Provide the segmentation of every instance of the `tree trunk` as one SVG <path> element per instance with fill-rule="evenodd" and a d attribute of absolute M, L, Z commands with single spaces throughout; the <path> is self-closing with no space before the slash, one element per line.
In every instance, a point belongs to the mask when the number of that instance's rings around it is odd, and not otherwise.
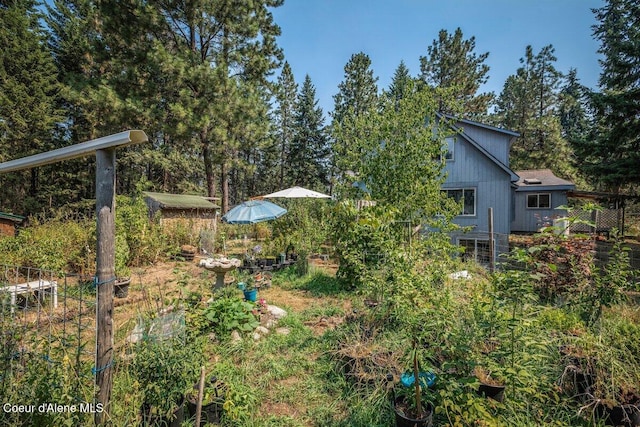
<path fill-rule="evenodd" d="M 221 165 L 221 173 L 222 195 L 221 208 L 223 214 L 227 212 L 229 208 L 229 175 L 227 162 L 224 158 Z"/>
<path fill-rule="evenodd" d="M 215 176 L 212 153 L 205 135 L 201 133 L 202 150 L 205 169 L 207 192 L 208 197 L 215 197 L 216 193 L 216 189 Z"/>

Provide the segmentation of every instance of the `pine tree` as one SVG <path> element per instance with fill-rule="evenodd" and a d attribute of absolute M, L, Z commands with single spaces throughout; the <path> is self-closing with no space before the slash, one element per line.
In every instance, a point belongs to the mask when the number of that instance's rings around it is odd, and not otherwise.
<path fill-rule="evenodd" d="M 295 131 L 290 156 L 290 168 L 295 185 L 320 189 L 328 184 L 328 163 L 329 147 L 325 129 L 322 109 L 317 106 L 316 92 L 309 75 L 306 75 L 297 99 L 295 115 Z"/>
<path fill-rule="evenodd" d="M 359 129 L 354 123 L 374 113 L 378 103 L 378 89 L 377 84 L 378 78 L 374 76 L 370 58 L 365 54 L 361 52 L 351 56 L 344 68 L 344 79 L 338 86 L 339 91 L 334 97 L 334 109 L 332 116 L 331 130 L 333 147 L 333 174 L 342 175 L 347 171 L 357 172 L 354 167 L 357 162 L 358 152 L 353 150 L 352 143 Z"/>
<path fill-rule="evenodd" d="M 481 85 L 487 82 L 488 78 L 489 66 L 484 63 L 489 56 L 488 52 L 478 55 L 474 52 L 476 45 L 475 36 L 465 40 L 461 29 L 457 28 L 454 34 L 450 34 L 447 30 L 440 30 L 438 40 L 433 40 L 432 45 L 427 48 L 427 56 L 420 56 L 421 79 L 429 86 L 450 90 L 456 103 L 452 104 L 447 104 L 440 100 L 440 111 L 459 115 L 466 118 L 476 119 L 486 117 L 489 106 L 494 98 L 493 93 L 477 93 Z"/>
<path fill-rule="evenodd" d="M 598 52 L 604 56 L 601 61 L 602 69 L 599 81 L 601 92 L 591 94 L 597 126 L 593 135 L 581 148 L 580 153 L 584 163 L 584 168 L 591 178 L 600 188 L 612 191 L 632 190 L 636 192 L 640 181 L 640 10 L 640 3 L 635 0 L 608 0 L 602 8 L 593 10 L 599 23 L 594 27 L 594 36 L 602 43 Z"/>
<path fill-rule="evenodd" d="M 497 102 L 498 125 L 520 132 L 520 136 L 511 147 L 510 164 L 513 169 L 530 169 L 549 168 L 559 175 L 574 181 L 580 179 L 573 165 L 575 161 L 573 151 L 563 136 L 559 113 L 559 87 L 562 80 L 562 74 L 556 70 L 554 64 L 556 60 L 553 47 L 549 45 L 542 48 L 538 54 L 534 54 L 531 46 L 526 46 L 525 57 L 520 60 L 522 65 L 515 74 L 508 77 Z"/>
<path fill-rule="evenodd" d="M 295 79 L 289 63 L 285 61 L 281 74 L 278 79 L 276 97 L 278 107 L 275 112 L 275 118 L 276 136 L 279 154 L 278 162 L 278 188 L 284 188 L 292 184 L 290 166 L 288 160 L 291 148 L 294 129 L 293 126 L 298 88 Z"/>
<path fill-rule="evenodd" d="M 409 90 L 415 86 L 412 83 L 414 79 L 410 75 L 409 69 L 408 69 L 405 64 L 402 60 L 394 72 L 389 88 L 384 92 L 386 96 L 398 102 L 407 95 Z"/>
<path fill-rule="evenodd" d="M 36 7 L 36 2 L 28 0 L 11 1 L 0 4 L 0 75 L 0 162 L 42 152 L 55 148 L 52 142 L 55 126 L 63 118 L 56 104 L 60 86 L 57 81 L 57 72 L 51 53 L 48 49 L 44 32 L 39 22 L 41 16 Z M 0 203 L 4 208 L 25 213 L 33 212 L 39 208 L 40 186 L 42 181 L 41 168 L 22 173 L 15 173 L 0 177 L 0 181 L 3 191 Z"/>

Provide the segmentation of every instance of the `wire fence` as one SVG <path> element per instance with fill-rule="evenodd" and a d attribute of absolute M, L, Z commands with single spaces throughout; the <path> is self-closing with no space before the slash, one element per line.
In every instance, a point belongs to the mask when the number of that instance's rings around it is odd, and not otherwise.
<path fill-rule="evenodd" d="M 95 355 L 95 296 L 91 285 L 84 284 L 78 276 L 60 276 L 52 271 L 29 267 L 0 265 L 0 323 L 2 330 L 0 337 L 1 354 L 0 379 L 0 398 L 4 402 L 27 402 L 33 398 L 60 390 L 67 394 L 75 402 L 88 402 L 92 399 L 94 381 L 90 367 Z M 43 385 L 39 377 L 51 383 Z"/>

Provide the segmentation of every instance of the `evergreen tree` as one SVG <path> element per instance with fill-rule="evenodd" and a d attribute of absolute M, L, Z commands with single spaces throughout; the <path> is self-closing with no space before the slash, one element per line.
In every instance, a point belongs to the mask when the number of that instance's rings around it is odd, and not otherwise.
<path fill-rule="evenodd" d="M 63 118 L 57 106 L 57 99 L 60 87 L 57 81 L 57 73 L 51 52 L 47 48 L 45 35 L 39 21 L 41 17 L 35 1 L 23 0 L 0 3 L 0 76 L 0 161 L 4 161 L 44 152 L 54 148 L 53 137 L 55 126 Z M 0 204 L 6 209 L 24 213 L 31 213 L 39 208 L 40 187 L 43 180 L 40 167 L 29 171 L 0 176 L 0 184 L 3 189 Z"/>
<path fill-rule="evenodd" d="M 450 90 L 455 102 L 448 105 L 441 99 L 439 107 L 441 111 L 458 115 L 467 118 L 478 119 L 486 116 L 489 107 L 494 97 L 493 93 L 477 93 L 481 85 L 487 82 L 488 78 L 489 66 L 484 63 L 489 55 L 488 52 L 478 55 L 474 52 L 476 45 L 475 36 L 465 40 L 461 29 L 457 28 L 454 34 L 450 34 L 447 30 L 440 30 L 438 40 L 433 40 L 432 45 L 427 48 L 427 56 L 420 56 L 421 79 L 429 86 Z"/>
<path fill-rule="evenodd" d="M 306 75 L 297 99 L 295 115 L 295 128 L 290 155 L 290 169 L 295 185 L 319 189 L 328 184 L 327 174 L 329 149 L 328 140 L 326 134 L 322 109 L 317 106 L 316 92 L 309 75 Z"/>
<path fill-rule="evenodd" d="M 298 88 L 292 71 L 289 63 L 285 61 L 281 74 L 278 79 L 276 97 L 278 107 L 275 112 L 275 117 L 276 137 L 278 145 L 278 188 L 284 188 L 292 184 L 290 166 L 288 160 L 292 144 L 294 128 L 294 120 Z"/>
<path fill-rule="evenodd" d="M 386 96 L 398 102 L 405 97 L 410 89 L 414 87 L 413 82 L 414 79 L 410 76 L 409 70 L 402 60 L 394 72 L 389 88 L 384 92 Z"/>
<path fill-rule="evenodd" d="M 602 69 L 599 81 L 601 92 L 591 94 L 597 126 L 593 135 L 581 146 L 580 153 L 584 163 L 584 168 L 594 182 L 601 188 L 612 191 L 630 190 L 636 192 L 640 180 L 640 3 L 635 0 L 607 0 L 604 6 L 594 11 L 598 23 L 594 28 L 594 36 L 602 43 L 598 52 L 604 56 L 601 61 Z"/>
<path fill-rule="evenodd" d="M 559 106 L 558 113 L 562 130 L 562 136 L 570 145 L 574 152 L 578 152 L 582 146 L 586 143 L 591 131 L 591 126 L 589 113 L 590 107 L 588 103 L 588 91 L 580 82 L 578 78 L 576 69 L 570 69 L 566 77 L 565 82 L 560 91 L 559 96 Z M 576 162 L 575 166 L 580 169 L 582 162 L 576 156 Z"/>
<path fill-rule="evenodd" d="M 574 180 L 580 179 L 573 165 L 575 161 L 573 151 L 563 136 L 559 115 L 559 87 L 562 76 L 554 67 L 555 58 L 553 46 L 547 45 L 538 54 L 534 54 L 531 46 L 526 46 L 525 57 L 520 60 L 522 65 L 515 74 L 508 77 L 497 102 L 498 125 L 520 132 L 520 136 L 511 147 L 510 164 L 513 169 L 530 169 L 549 168 L 561 176 Z"/>
<path fill-rule="evenodd" d="M 344 69 L 344 79 L 338 86 L 339 91 L 334 97 L 334 110 L 332 114 L 333 163 L 334 174 L 342 175 L 346 171 L 355 171 L 354 166 L 357 162 L 358 152 L 353 150 L 352 142 L 357 136 L 358 129 L 353 124 L 376 111 L 378 100 L 378 93 L 377 80 L 371 68 L 371 59 L 365 54 L 361 52 L 351 56 Z"/>

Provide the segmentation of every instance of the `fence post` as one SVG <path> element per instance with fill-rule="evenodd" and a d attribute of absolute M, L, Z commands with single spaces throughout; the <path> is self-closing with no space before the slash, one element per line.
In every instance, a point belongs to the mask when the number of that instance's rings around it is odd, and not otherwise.
<path fill-rule="evenodd" d="M 489 270 L 492 274 L 495 269 L 495 259 L 494 236 L 494 229 L 493 208 L 489 206 L 488 211 L 488 216 L 489 238 Z"/>
<path fill-rule="evenodd" d="M 102 425 L 109 410 L 110 397 L 112 386 L 113 334 L 113 293 L 115 277 L 115 168 L 115 148 L 96 150 L 96 193 L 97 239 L 96 282 L 97 301 L 96 312 L 96 344 L 95 383 L 97 387 L 96 401 L 102 408 L 95 413 L 95 425 Z"/>

